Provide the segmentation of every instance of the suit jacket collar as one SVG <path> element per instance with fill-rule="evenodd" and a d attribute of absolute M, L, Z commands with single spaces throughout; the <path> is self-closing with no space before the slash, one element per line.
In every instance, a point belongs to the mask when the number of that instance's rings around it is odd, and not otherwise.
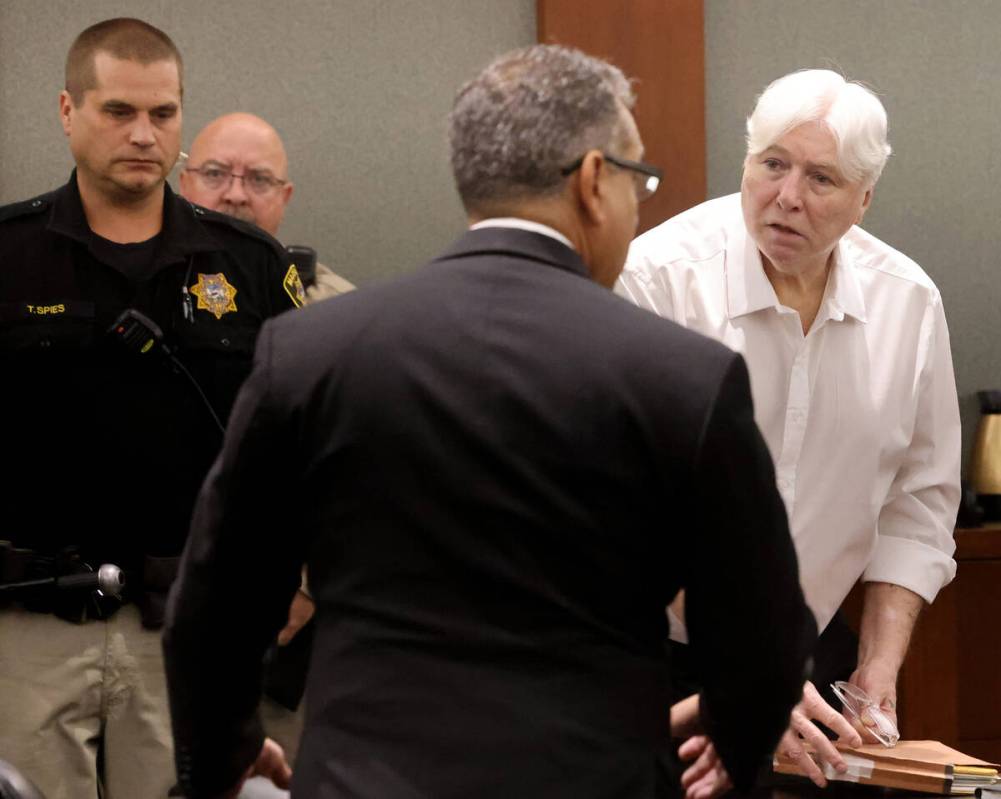
<path fill-rule="evenodd" d="M 589 279 L 590 271 L 577 252 L 551 237 L 533 232 L 511 228 L 488 227 L 476 230 L 469 230 L 433 261 L 437 263 L 477 255 L 509 255 L 536 261 L 542 264 L 565 270 Z"/>

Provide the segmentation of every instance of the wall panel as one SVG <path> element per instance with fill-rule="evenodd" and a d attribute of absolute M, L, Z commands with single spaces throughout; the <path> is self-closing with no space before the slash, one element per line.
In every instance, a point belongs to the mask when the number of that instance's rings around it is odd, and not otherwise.
<path fill-rule="evenodd" d="M 630 77 L 636 79 L 637 105 L 634 113 L 646 148 L 645 159 L 665 169 L 665 178 L 658 193 L 641 207 L 641 231 L 705 199 L 706 183 L 705 168 L 703 24 L 703 0 L 633 0 L 614 4 L 603 0 L 538 0 L 538 41 L 571 45 L 615 63 Z"/>
<path fill-rule="evenodd" d="M 1 0 L 0 5 L 0 205 L 50 190 L 65 180 L 73 164 L 57 118 L 57 97 L 62 85 L 65 54 L 73 38 L 89 24 L 114 16 L 138 16 L 162 28 L 177 42 L 186 64 L 183 146 L 214 116 L 239 109 L 254 112 L 274 123 L 286 142 L 295 191 L 281 234 L 286 242 L 316 246 L 322 261 L 358 284 L 404 271 L 435 254 L 463 229 L 465 218 L 453 187 L 447 154 L 445 119 L 457 88 L 498 53 L 535 42 L 535 6 L 533 0 L 301 0 L 281 5 L 271 1 L 207 2 L 200 0 L 90 0 L 86 3 Z"/>

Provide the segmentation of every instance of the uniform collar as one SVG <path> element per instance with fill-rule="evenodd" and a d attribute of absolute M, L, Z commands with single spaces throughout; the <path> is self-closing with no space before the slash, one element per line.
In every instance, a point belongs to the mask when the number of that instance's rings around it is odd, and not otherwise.
<path fill-rule="evenodd" d="M 161 232 L 161 243 L 155 256 L 160 265 L 184 260 L 194 253 L 223 250 L 222 246 L 205 228 L 199 221 L 196 209 L 192 204 L 176 195 L 166 182 L 164 186 L 163 225 Z M 85 245 L 89 245 L 93 234 L 87 222 L 77 182 L 77 173 L 74 169 L 68 182 L 54 193 L 53 203 L 47 227 L 53 232 L 73 239 Z"/>
<path fill-rule="evenodd" d="M 760 253 L 752 237 L 748 234 L 741 215 L 738 223 L 734 222 L 728 232 L 728 240 L 736 245 L 729 248 L 725 268 L 725 275 L 728 317 L 732 319 L 768 308 L 781 308 L 773 287 L 764 271 Z M 839 242 L 834 252 L 834 262 L 819 312 L 817 322 L 825 318 L 841 322 L 847 314 L 862 322 L 866 321 L 865 302 L 846 240 L 848 233 Z"/>

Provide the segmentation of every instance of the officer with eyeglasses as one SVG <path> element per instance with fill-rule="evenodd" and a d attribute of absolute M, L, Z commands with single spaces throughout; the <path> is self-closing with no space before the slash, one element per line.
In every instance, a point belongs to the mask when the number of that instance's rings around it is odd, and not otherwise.
<path fill-rule="evenodd" d="M 288 159 L 280 136 L 268 122 L 253 114 L 237 112 L 221 116 L 211 122 L 195 137 L 179 181 L 181 194 L 198 205 L 254 223 L 277 238 L 286 208 L 294 193 L 293 183 L 288 179 Z M 307 300 L 314 301 L 350 291 L 355 286 L 322 263 L 318 263 L 309 279 L 304 276 Z"/>

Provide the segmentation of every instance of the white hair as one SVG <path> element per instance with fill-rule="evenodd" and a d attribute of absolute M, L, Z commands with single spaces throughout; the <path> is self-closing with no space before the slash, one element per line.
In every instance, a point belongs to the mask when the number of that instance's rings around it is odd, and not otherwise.
<path fill-rule="evenodd" d="M 837 73 L 829 70 L 809 69 L 791 73 L 772 82 L 759 97 L 752 113 L 747 120 L 747 156 L 757 155 L 772 146 L 787 133 L 805 123 L 819 121 L 826 125 L 836 140 L 840 170 L 849 181 L 864 181 L 870 186 L 876 183 L 891 152 L 887 139 L 887 117 L 883 105 L 873 92 L 860 83 L 848 81 Z"/>

